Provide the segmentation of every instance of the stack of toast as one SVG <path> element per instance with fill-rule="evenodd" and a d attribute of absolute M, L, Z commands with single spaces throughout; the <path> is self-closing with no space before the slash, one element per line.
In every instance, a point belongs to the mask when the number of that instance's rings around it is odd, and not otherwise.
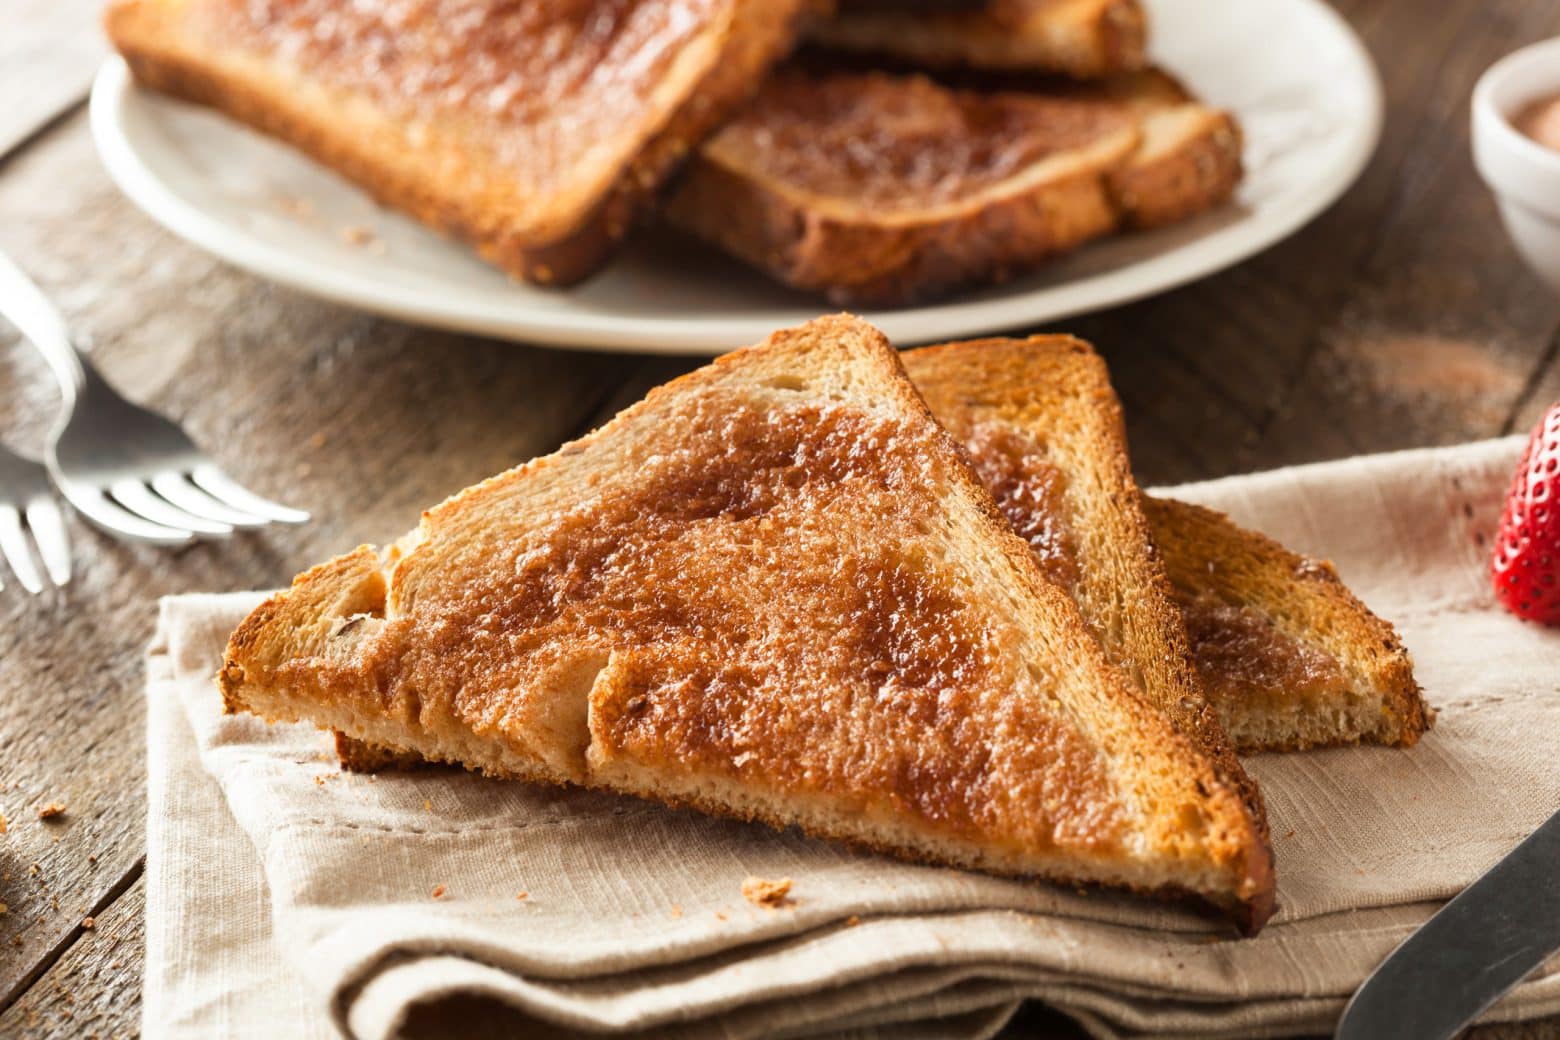
<path fill-rule="evenodd" d="M 599 271 L 630 232 L 656 214 L 791 286 L 849 304 L 901 305 L 1009 277 L 1105 234 L 1180 220 L 1229 199 L 1241 176 L 1240 132 L 1231 115 L 1198 102 L 1167 74 L 1146 65 L 1146 22 L 1136 0 L 936 0 L 906 5 L 873 0 L 812 0 L 586 0 L 565 4 L 517 4 L 495 0 L 411 0 L 393 5 L 341 4 L 327 0 L 110 0 L 106 28 L 140 83 L 208 105 L 299 147 L 396 208 L 464 240 L 512 275 L 536 284 L 569 286 Z"/>
<path fill-rule="evenodd" d="M 388 548 L 363 547 L 308 571 L 257 609 L 232 636 L 219 680 L 227 709 L 333 729 L 350 765 L 442 760 L 501 777 L 596 787 L 808 832 L 915 859 L 1018 876 L 1193 896 L 1254 933 L 1274 909 L 1274 868 L 1262 796 L 1234 752 L 1369 742 L 1410 746 L 1430 723 L 1401 642 L 1331 572 L 1206 509 L 1145 496 L 1132 479 L 1119 407 L 1100 358 L 1071 337 L 968 341 L 898 355 L 870 324 L 842 314 L 778 333 L 662 387 L 585 438 L 462 492 L 424 514 L 420 528 Z"/>

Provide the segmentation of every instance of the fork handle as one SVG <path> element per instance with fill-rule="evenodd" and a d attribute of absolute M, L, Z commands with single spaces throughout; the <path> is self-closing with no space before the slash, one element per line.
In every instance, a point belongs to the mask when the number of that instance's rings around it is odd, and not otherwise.
<path fill-rule="evenodd" d="M 0 250 L 0 313 L 38 348 L 58 381 L 65 400 L 65 412 L 70 411 L 87 378 L 84 359 L 73 344 L 63 317 L 41 290 L 4 252 Z"/>

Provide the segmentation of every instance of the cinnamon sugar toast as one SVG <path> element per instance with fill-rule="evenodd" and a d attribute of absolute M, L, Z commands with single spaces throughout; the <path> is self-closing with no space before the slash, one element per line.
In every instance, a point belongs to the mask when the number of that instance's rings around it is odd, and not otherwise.
<path fill-rule="evenodd" d="M 1189 630 L 1194 660 L 1232 741 L 1242 750 L 1288 750 L 1359 743 L 1412 747 L 1433 724 L 1434 714 L 1422 699 L 1409 655 L 1393 626 L 1373 613 L 1347 589 L 1330 563 L 1302 557 L 1262 534 L 1241 527 L 1214 510 L 1166 498 L 1145 495 L 1143 504 Z"/>
<path fill-rule="evenodd" d="M 955 66 L 1054 73 L 1095 79 L 1141 67 L 1145 59 L 1147 22 L 1138 0 L 989 0 L 980 4 L 902 5 L 845 0 L 837 17 L 818 23 L 811 37 L 820 44 L 843 51 L 880 56 L 931 68 Z"/>
<path fill-rule="evenodd" d="M 1124 426 L 1103 360 L 1079 339 L 1045 335 L 1024 340 L 987 339 L 906 353 L 905 366 L 940 421 L 960 439 L 1009 518 L 1060 582 L 1072 588 L 1097 635 L 1144 681 L 1156 703 L 1167 704 L 1185 678 L 1187 655 L 1230 740 L 1239 751 L 1277 750 L 1360 742 L 1412 745 L 1430 723 L 1407 654 L 1394 630 L 1350 594 L 1328 565 L 1308 561 L 1208 509 L 1140 494 L 1131 478 Z M 1174 648 L 1156 658 L 1155 648 Z"/>
<path fill-rule="evenodd" d="M 979 89 L 946 85 L 920 75 L 818 69 L 799 62 L 774 72 L 750 106 L 704 144 L 666 203 L 670 223 L 720 247 L 791 287 L 821 293 L 841 304 L 903 305 L 1025 271 L 1117 229 L 1154 227 L 1190 216 L 1229 198 L 1241 176 L 1239 129 L 1229 114 L 1200 104 L 1170 78 L 1155 70 L 1099 85 Z"/>
<path fill-rule="evenodd" d="M 481 483 L 425 513 L 419 531 L 386 552 L 364 547 L 313 569 L 257 609 L 232 636 L 220 678 L 226 709 L 340 730 L 349 737 L 506 777 L 582 784 L 806 830 L 916 859 L 1017 875 L 1196 894 L 1255 930 L 1272 910 L 1271 852 L 1247 804 L 1207 751 L 1140 696 L 1092 638 L 1070 597 L 1048 581 L 914 389 L 889 343 L 866 323 L 841 315 L 782 332 L 658 389 L 603 427 L 557 452 Z"/>
<path fill-rule="evenodd" d="M 1142 509 L 1125 448 L 1124 426 L 1101 361 L 1083 341 L 1060 336 L 1015 340 L 978 340 L 910 351 L 903 356 L 907 372 L 940 423 L 967 450 L 974 470 L 1049 579 L 1075 600 L 1083 618 L 1110 658 L 1144 696 L 1205 752 L 1226 785 L 1248 799 L 1254 820 L 1267 825 L 1260 794 L 1239 763 L 1191 660 L 1187 632 Z"/>
<path fill-rule="evenodd" d="M 771 65 L 786 53 L 822 0 L 586 0 L 570 4 L 517 4 L 486 0 L 417 0 L 394 4 L 337 3 L 325 0 L 111 0 L 104 20 L 109 35 L 141 84 L 212 107 L 295 146 L 370 191 L 378 200 L 474 245 L 484 257 L 520 279 L 559 286 L 581 280 L 603 263 L 692 148 L 750 97 Z"/>

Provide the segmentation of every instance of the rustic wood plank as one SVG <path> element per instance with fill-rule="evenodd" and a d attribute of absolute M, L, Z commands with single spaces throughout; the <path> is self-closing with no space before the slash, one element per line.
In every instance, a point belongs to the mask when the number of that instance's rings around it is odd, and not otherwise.
<path fill-rule="evenodd" d="M 1450 23 L 1457 36 L 1423 93 L 1422 109 L 1406 127 L 1417 143 L 1406 156 L 1370 251 L 1337 307 L 1316 330 L 1317 347 L 1293 393 L 1285 399 L 1251 461 L 1262 467 L 1307 458 L 1461 441 L 1500 434 L 1548 352 L 1560 317 L 1560 300 L 1521 264 L 1501 227 L 1491 195 L 1478 178 L 1469 158 L 1467 97 L 1481 72 L 1519 42 L 1560 32 L 1560 8 L 1507 2 L 1483 5 Z"/>
<path fill-rule="evenodd" d="M 1560 328 L 1556 328 L 1540 366 L 1531 374 L 1524 392 L 1514 405 L 1503 426 L 1502 433 L 1525 433 L 1531 430 L 1550 406 L 1560 401 Z"/>
<path fill-rule="evenodd" d="M 107 50 L 97 24 L 101 7 L 101 0 L 9 0 L 3 16 L 4 31 L 0 33 L 0 97 L 6 102 L 0 108 L 0 156 L 6 153 L 86 96 L 93 75 Z"/>
<path fill-rule="evenodd" d="M 153 622 L 155 597 L 174 592 L 276 586 L 316 560 L 366 541 L 387 541 L 415 524 L 421 508 L 466 485 L 552 447 L 576 430 L 640 363 L 637 359 L 556 352 L 421 330 L 355 313 L 257 282 L 174 240 L 128 206 L 100 171 L 79 113 L 0 168 L 0 242 L 57 300 L 88 340 L 107 377 L 131 396 L 174 415 L 237 478 L 258 491 L 311 510 L 315 520 L 299 528 L 278 528 L 170 552 L 120 544 L 72 522 L 77 574 L 67 593 L 38 601 L 12 591 L 0 596 L 0 707 L 8 744 L 0 766 L 0 807 L 12 824 L 0 841 L 0 950 L 0 1008 L 10 1003 L 79 922 L 79 906 L 92 905 L 131 871 L 144 851 L 144 753 L 141 655 Z M 41 363 L 0 331 L 0 390 L 7 441 L 35 448 L 58 400 Z M 33 815 L 35 805 L 62 802 L 66 814 L 47 824 Z M 13 437 L 12 419 L 27 420 Z"/>
<path fill-rule="evenodd" d="M 46 1040 L 113 1040 L 139 1035 L 141 1000 L 141 977 L 144 960 L 144 884 L 139 878 L 108 906 L 91 916 L 91 927 L 84 926 L 87 915 L 81 917 L 70 945 L 51 969 L 0 1015 L 0 1036 Z"/>

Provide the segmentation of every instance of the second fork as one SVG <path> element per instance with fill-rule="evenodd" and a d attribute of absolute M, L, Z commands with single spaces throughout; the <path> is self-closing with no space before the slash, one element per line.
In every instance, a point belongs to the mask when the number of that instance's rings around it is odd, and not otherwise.
<path fill-rule="evenodd" d="M 157 544 L 181 544 L 197 537 L 222 537 L 241 527 L 260 527 L 272 522 L 302 523 L 309 515 L 253 494 L 230 478 L 172 421 L 130 402 L 110 387 L 75 347 L 62 317 L 44 295 L 6 255 L 0 252 L 0 310 L 40 351 L 58 380 L 65 401 L 63 418 L 52 433 L 47 461 L 50 474 L 66 499 L 95 525 L 116 536 Z"/>

